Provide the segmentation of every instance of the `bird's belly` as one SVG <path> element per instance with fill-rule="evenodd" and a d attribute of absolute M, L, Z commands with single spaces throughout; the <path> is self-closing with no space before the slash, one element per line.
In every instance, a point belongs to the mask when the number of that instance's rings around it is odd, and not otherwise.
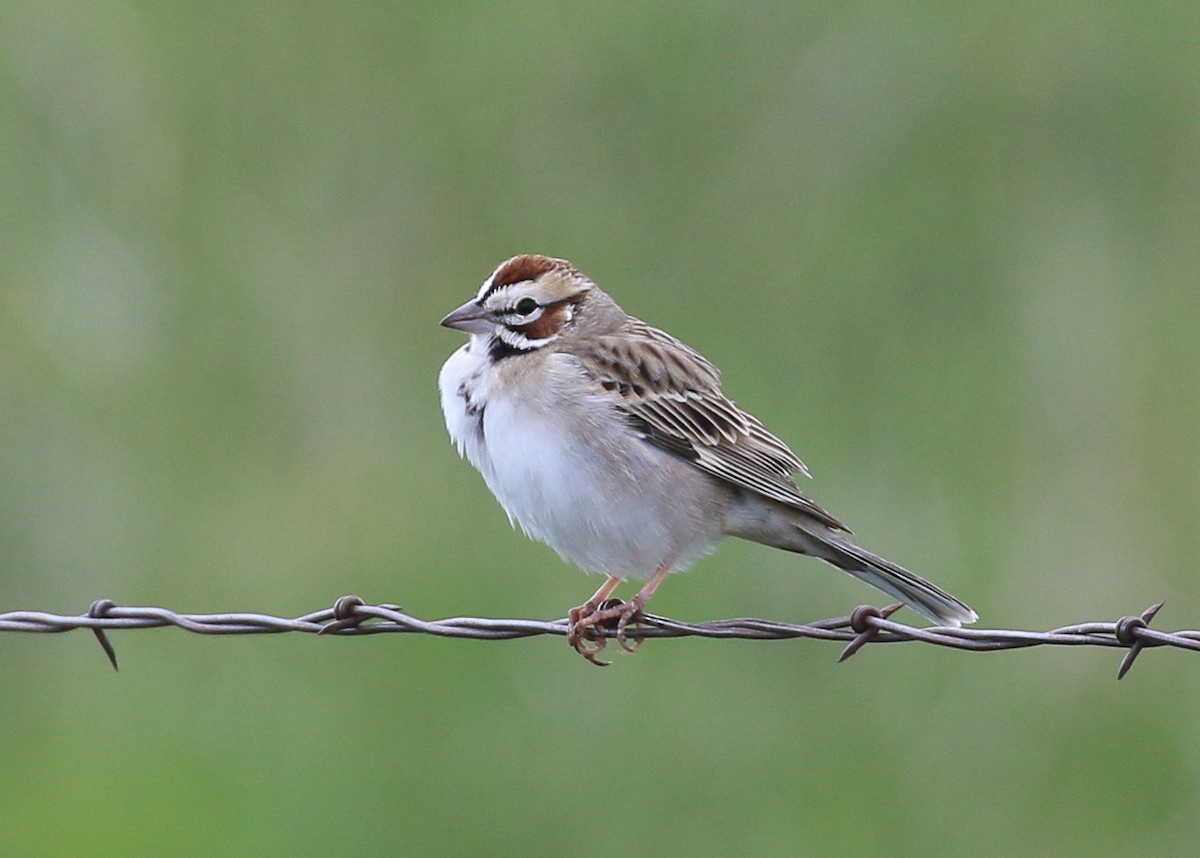
<path fill-rule="evenodd" d="M 646 578 L 665 562 L 678 569 L 705 551 L 720 534 L 720 515 L 711 515 L 715 500 L 712 480 L 689 465 L 645 443 L 617 421 L 607 419 L 588 424 L 522 407 L 519 402 L 492 401 L 486 409 L 483 424 L 487 462 L 481 469 L 490 488 L 512 519 L 530 536 L 547 543 L 562 556 L 587 570 L 628 578 Z"/>

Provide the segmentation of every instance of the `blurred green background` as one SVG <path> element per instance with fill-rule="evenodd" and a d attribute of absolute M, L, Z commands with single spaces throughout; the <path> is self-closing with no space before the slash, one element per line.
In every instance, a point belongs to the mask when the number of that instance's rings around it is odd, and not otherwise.
<path fill-rule="evenodd" d="M 97 597 L 195 612 L 247 610 L 296 616 L 351 592 L 423 615 L 560 616 L 597 584 L 517 533 L 445 436 L 435 390 L 437 369 L 462 338 L 436 326 L 506 256 L 525 251 L 569 257 L 634 313 L 677 334 L 723 367 L 726 390 L 794 446 L 817 476 L 808 488 L 870 547 L 936 580 L 979 610 L 983 626 L 1040 628 L 1137 612 L 1162 598 L 1161 628 L 1200 626 L 1200 15 L 1193 4 L 727 3 L 132 3 L 59 0 L 0 5 L 0 607 L 78 613 Z M 88 634 L 0 638 L 0 851 L 5 855 L 629 854 L 994 855 L 1193 851 L 1200 834 L 1200 660 L 1156 650 L 1118 685 L 1118 652 L 1088 649 L 969 655 L 915 645 L 871 648 L 842 667 L 829 644 L 659 641 L 596 671 L 555 638 L 495 643 L 419 638 L 200 637 L 166 630 L 114 634 L 123 669 L 114 676 Z M 819 562 L 731 542 L 661 590 L 654 608 L 680 618 L 820 619 L 882 597 Z"/>

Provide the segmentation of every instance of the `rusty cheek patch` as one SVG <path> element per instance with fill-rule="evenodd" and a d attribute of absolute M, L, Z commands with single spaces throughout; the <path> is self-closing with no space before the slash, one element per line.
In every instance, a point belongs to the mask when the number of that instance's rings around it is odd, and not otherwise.
<path fill-rule="evenodd" d="M 518 329 L 523 335 L 532 340 L 542 340 L 553 336 L 560 332 L 567 322 L 569 313 L 568 306 L 569 301 L 559 301 L 546 306 L 541 316 L 534 321 L 523 326 Z"/>

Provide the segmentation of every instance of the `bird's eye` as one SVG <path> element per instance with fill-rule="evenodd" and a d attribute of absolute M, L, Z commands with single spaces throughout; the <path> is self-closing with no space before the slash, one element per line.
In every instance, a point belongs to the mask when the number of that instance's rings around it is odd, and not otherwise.
<path fill-rule="evenodd" d="M 525 297 L 518 302 L 515 309 L 517 313 L 523 316 L 531 315 L 539 306 L 536 300 L 529 297 Z"/>

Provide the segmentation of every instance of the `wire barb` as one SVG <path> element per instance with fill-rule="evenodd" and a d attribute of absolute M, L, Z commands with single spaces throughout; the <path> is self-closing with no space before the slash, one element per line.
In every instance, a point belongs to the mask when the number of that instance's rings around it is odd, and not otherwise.
<path fill-rule="evenodd" d="M 879 626 L 875 625 L 873 621 L 888 618 L 902 607 L 902 603 L 895 603 L 883 609 L 878 609 L 868 605 L 858 606 L 850 616 L 850 628 L 856 632 L 857 636 L 844 649 L 838 659 L 838 663 L 843 663 L 869 642 L 875 639 L 881 630 Z"/>
<path fill-rule="evenodd" d="M 749 618 L 690 623 L 650 614 L 639 615 L 639 624 L 624 629 L 629 639 L 698 637 L 719 639 L 784 640 L 799 638 L 838 641 L 846 644 L 838 660 L 845 661 L 868 643 L 920 642 L 959 650 L 985 652 L 1044 646 L 1093 646 L 1126 649 L 1117 677 L 1122 679 L 1143 650 L 1165 646 L 1200 652 L 1200 630 L 1165 632 L 1149 628 L 1162 606 L 1161 601 L 1139 615 L 1126 616 L 1116 622 L 1087 622 L 1043 632 L 1019 630 L 908 626 L 891 618 L 898 604 L 882 609 L 861 605 L 851 615 L 799 624 Z M 483 640 L 503 640 L 545 635 L 567 636 L 569 629 L 566 617 L 550 621 L 469 617 L 423 620 L 392 604 L 370 605 L 358 596 L 343 596 L 332 607 L 291 618 L 256 613 L 184 614 L 160 607 L 121 607 L 107 599 L 96 600 L 83 615 L 64 615 L 33 611 L 0 612 L 0 632 L 57 633 L 90 628 L 115 670 L 119 664 L 107 631 L 173 626 L 196 634 L 215 635 L 303 633 L 325 636 L 355 636 L 386 633 L 408 633 Z M 602 625 L 589 630 L 595 637 L 616 638 L 618 629 Z"/>
<path fill-rule="evenodd" d="M 1123 617 L 1116 625 L 1114 634 L 1118 641 L 1129 647 L 1128 651 L 1120 664 L 1117 675 L 1118 681 L 1124 677 L 1132 666 L 1135 660 L 1145 647 L 1145 642 L 1141 635 L 1142 631 L 1148 629 L 1149 625 L 1164 603 L 1160 601 L 1143 612 L 1140 617 L 1130 616 Z"/>
<path fill-rule="evenodd" d="M 358 609 L 366 605 L 366 601 L 356 595 L 347 595 L 341 597 L 335 602 L 333 610 L 334 620 L 323 626 L 317 633 L 319 635 L 334 634 L 353 629 L 369 618 L 358 614 Z"/>
<path fill-rule="evenodd" d="M 93 626 L 92 630 L 95 637 L 107 657 L 115 672 L 119 671 L 117 656 L 114 649 L 103 628 Z M 88 611 L 88 617 L 98 619 L 105 617 L 110 609 L 115 607 L 115 603 L 108 599 L 100 599 L 93 602 Z"/>

